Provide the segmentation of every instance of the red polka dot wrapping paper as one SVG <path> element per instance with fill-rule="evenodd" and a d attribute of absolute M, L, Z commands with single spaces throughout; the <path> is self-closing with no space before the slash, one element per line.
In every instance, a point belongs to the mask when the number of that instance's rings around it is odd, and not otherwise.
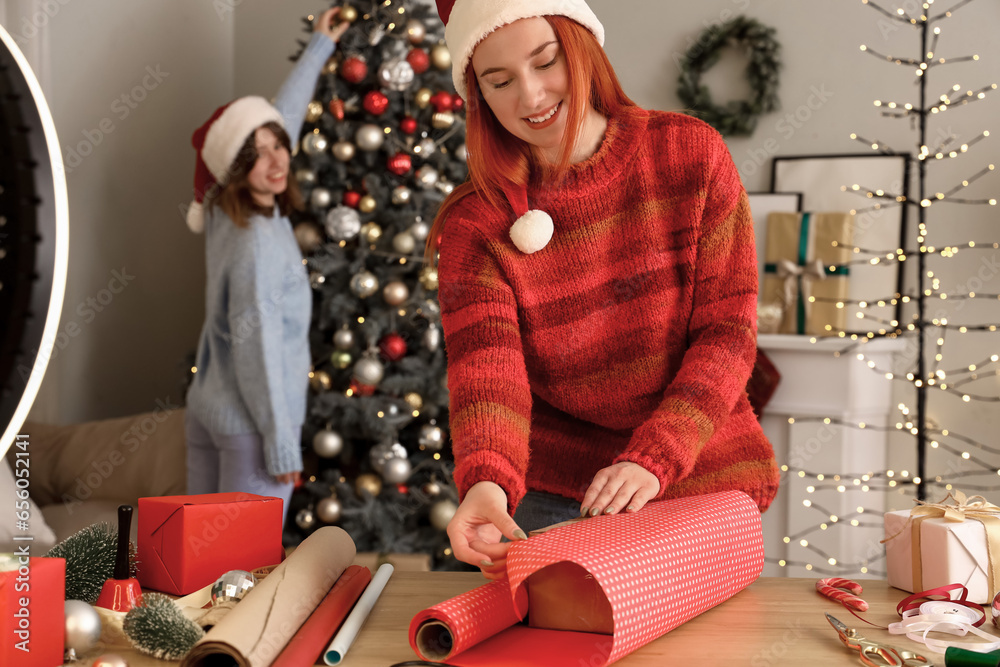
<path fill-rule="evenodd" d="M 422 659 L 444 661 L 456 666 L 475 667 L 491 665 L 600 667 L 615 661 L 743 590 L 761 575 L 764 557 L 761 515 L 757 504 L 745 493 L 732 491 L 650 503 L 638 513 L 595 517 L 537 535 L 511 546 L 507 560 L 507 579 L 487 584 L 415 615 L 410 626 L 410 645 Z M 607 635 L 531 628 L 520 622 L 529 612 L 524 582 L 532 573 L 561 560 L 575 563 L 590 571 L 611 603 L 615 634 Z"/>

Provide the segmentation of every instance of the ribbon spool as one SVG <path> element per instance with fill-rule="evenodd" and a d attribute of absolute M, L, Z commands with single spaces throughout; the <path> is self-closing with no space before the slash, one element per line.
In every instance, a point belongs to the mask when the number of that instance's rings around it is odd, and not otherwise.
<path fill-rule="evenodd" d="M 942 654 L 949 648 L 961 648 L 978 652 L 982 652 L 1000 649 L 1000 641 L 995 637 L 977 628 L 976 625 L 982 623 L 984 617 L 974 609 L 953 601 L 932 600 L 920 604 L 918 608 L 910 608 L 903 612 L 903 621 L 889 624 L 888 629 L 891 634 L 903 634 L 911 640 L 925 644 L 929 650 Z M 987 643 L 951 642 L 927 637 L 930 632 L 940 632 L 963 637 L 970 633 L 991 641 Z"/>

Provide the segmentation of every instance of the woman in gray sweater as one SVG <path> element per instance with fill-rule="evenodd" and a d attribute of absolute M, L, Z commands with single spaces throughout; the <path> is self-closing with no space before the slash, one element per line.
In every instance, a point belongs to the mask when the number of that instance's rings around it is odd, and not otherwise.
<path fill-rule="evenodd" d="M 312 299 L 306 271 L 287 214 L 301 202 L 289 169 L 291 147 L 296 143 L 322 66 L 333 52 L 348 24 L 334 24 L 340 8 L 333 8 L 316 19 L 314 35 L 272 105 L 260 97 L 243 97 L 219 108 L 191 139 L 196 150 L 195 197 L 186 219 L 191 230 L 206 233 L 206 319 L 199 339 L 195 376 L 187 395 L 188 494 L 241 491 L 282 498 L 286 508 L 302 469 L 299 432 L 304 421 L 310 360 L 308 336 Z"/>

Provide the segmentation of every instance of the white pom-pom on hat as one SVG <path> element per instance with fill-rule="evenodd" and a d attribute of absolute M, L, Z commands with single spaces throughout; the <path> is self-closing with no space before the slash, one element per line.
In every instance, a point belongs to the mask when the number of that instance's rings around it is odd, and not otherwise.
<path fill-rule="evenodd" d="M 553 220 L 549 214 L 540 210 L 531 210 L 520 216 L 510 229 L 510 237 L 517 248 L 526 254 L 532 254 L 544 248 L 552 238 L 554 230 Z"/>

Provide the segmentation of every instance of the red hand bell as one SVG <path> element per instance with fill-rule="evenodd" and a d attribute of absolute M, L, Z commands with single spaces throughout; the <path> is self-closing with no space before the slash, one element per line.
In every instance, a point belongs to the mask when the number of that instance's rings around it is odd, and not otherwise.
<path fill-rule="evenodd" d="M 140 603 L 142 597 L 140 584 L 136 579 L 130 578 L 129 555 L 129 547 L 131 523 L 133 508 L 129 505 L 120 505 L 118 509 L 118 537 L 116 559 L 114 570 L 114 578 L 107 580 L 104 584 L 95 606 L 105 608 L 119 612 L 127 612 Z"/>

